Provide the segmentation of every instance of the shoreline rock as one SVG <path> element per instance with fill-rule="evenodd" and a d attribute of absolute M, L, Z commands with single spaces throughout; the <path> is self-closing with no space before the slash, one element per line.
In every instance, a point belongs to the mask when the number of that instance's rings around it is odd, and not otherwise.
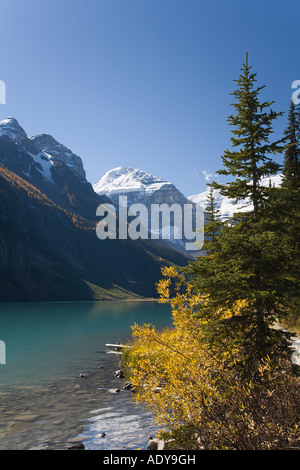
<path fill-rule="evenodd" d="M 76 444 L 75 444 L 67 448 L 67 450 L 85 450 L 85 447 L 83 443 L 81 442 Z"/>
<path fill-rule="evenodd" d="M 173 440 L 166 441 L 156 438 L 152 439 L 150 438 L 147 448 L 147 450 L 172 450 L 172 443 L 175 441 Z"/>
<path fill-rule="evenodd" d="M 116 378 L 120 379 L 123 378 L 124 378 L 124 374 L 122 370 L 117 370 L 115 373 Z"/>

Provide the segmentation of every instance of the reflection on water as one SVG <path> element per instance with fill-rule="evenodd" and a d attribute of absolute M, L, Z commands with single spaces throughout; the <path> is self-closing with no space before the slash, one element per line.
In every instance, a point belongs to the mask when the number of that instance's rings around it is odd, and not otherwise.
<path fill-rule="evenodd" d="M 105 353 L 105 343 L 129 340 L 131 332 L 130 327 L 134 322 L 143 323 L 152 323 L 159 327 L 169 326 L 171 322 L 169 306 L 154 303 L 126 302 L 101 302 L 97 303 L 85 303 L 1 305 L 0 337 L 7 343 L 7 365 L 0 365 L 1 386 L 0 391 L 0 449 L 59 448 L 63 449 L 81 440 L 87 449 L 127 449 L 146 448 L 148 438 L 155 433 L 151 415 L 145 412 L 136 404 L 133 393 L 122 389 L 124 380 L 116 379 L 114 372 L 119 366 L 119 356 Z M 111 393 L 116 389 L 120 389 L 119 393 Z M 80 377 L 79 373 L 84 373 L 85 377 Z"/>

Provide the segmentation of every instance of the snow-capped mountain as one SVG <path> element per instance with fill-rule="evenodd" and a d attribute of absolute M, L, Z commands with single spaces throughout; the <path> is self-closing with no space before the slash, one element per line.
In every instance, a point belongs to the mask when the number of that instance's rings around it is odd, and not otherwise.
<path fill-rule="evenodd" d="M 96 211 L 100 204 L 112 203 L 107 197 L 97 195 L 89 182 L 85 179 L 81 160 L 74 158 L 74 154 L 50 136 L 44 134 L 35 138 L 28 138 L 24 130 L 15 119 L 10 118 L 0 122 L 0 301 L 48 301 L 108 299 L 157 296 L 156 284 L 161 277 L 161 266 L 172 264 L 185 266 L 188 256 L 169 246 L 163 246 L 155 241 L 139 240 L 134 243 L 130 240 L 100 240 L 96 235 L 97 216 Z"/>
<path fill-rule="evenodd" d="M 9 137 L 13 140 L 17 142 L 21 142 L 23 140 L 27 138 L 27 135 L 22 127 L 21 127 L 16 119 L 10 117 L 10 118 L 5 119 L 0 122 L 0 136 L 5 135 Z"/>
<path fill-rule="evenodd" d="M 95 218 L 96 209 L 100 202 L 108 202 L 108 199 L 97 195 L 90 184 L 86 179 L 82 161 L 78 156 L 47 134 L 29 137 L 15 118 L 10 117 L 0 122 L 0 164 L 35 186 L 52 200 L 66 210 L 76 212 L 91 220 Z"/>
<path fill-rule="evenodd" d="M 76 155 L 62 144 L 56 141 L 51 135 L 45 134 L 29 137 L 15 118 L 10 117 L 0 122 L 0 137 L 3 136 L 9 137 L 12 141 L 19 145 L 32 157 L 33 161 L 28 167 L 28 172 L 24 171 L 25 175 L 29 176 L 33 167 L 38 171 L 45 180 L 45 181 L 52 182 L 51 168 L 57 161 L 62 162 L 68 166 L 75 174 L 84 180 L 85 178 L 85 172 L 83 168 L 83 164 L 81 158 Z"/>
<path fill-rule="evenodd" d="M 84 170 L 82 161 L 80 157 L 76 155 L 69 149 L 62 144 L 55 140 L 51 135 L 47 134 L 41 134 L 29 138 L 42 153 L 47 156 L 53 161 L 58 160 L 62 161 L 76 174 L 83 179 L 85 179 L 86 175 Z"/>
<path fill-rule="evenodd" d="M 109 171 L 100 178 L 93 186 L 96 193 L 100 195 L 105 194 L 111 199 L 114 204 L 118 204 L 119 196 L 126 195 L 130 204 L 138 202 L 142 203 L 147 198 L 151 197 L 155 199 L 161 198 L 161 192 L 163 192 L 165 198 L 180 202 L 187 199 L 176 188 L 173 184 L 162 178 L 150 174 L 138 169 L 127 167 L 118 167 Z"/>
<path fill-rule="evenodd" d="M 220 215 L 221 219 L 225 219 L 229 217 L 232 217 L 234 213 L 245 211 L 249 211 L 253 210 L 253 207 L 249 200 L 238 201 L 236 204 L 234 200 L 220 194 L 220 190 L 216 189 L 213 191 L 214 196 L 216 205 L 220 211 Z M 268 177 L 262 178 L 259 185 L 266 187 L 270 185 L 277 187 L 280 187 L 282 179 L 282 174 L 278 174 Z M 189 196 L 188 199 L 193 202 L 199 204 L 205 209 L 207 204 L 207 198 L 210 191 L 209 186 L 205 191 L 195 195 Z"/>
<path fill-rule="evenodd" d="M 41 151 L 31 142 L 23 128 L 20 125 L 16 119 L 12 118 L 7 118 L 0 122 L 1 151 L 1 163 L 27 179 L 39 180 L 44 182 L 53 183 L 52 174 L 52 167 L 54 162 L 51 156 Z"/>
<path fill-rule="evenodd" d="M 119 196 L 127 196 L 127 206 L 138 203 L 147 207 L 149 216 L 147 223 L 147 227 L 152 235 L 156 233 L 162 240 L 167 240 L 181 250 L 185 250 L 187 239 L 181 234 L 184 234 L 183 217 L 181 221 L 175 221 L 170 218 L 164 226 L 162 220 L 158 230 L 152 230 L 153 224 L 151 218 L 151 206 L 155 204 L 158 205 L 166 204 L 170 207 L 174 204 L 179 204 L 184 210 L 184 205 L 191 205 L 192 209 L 193 227 L 196 228 L 195 214 L 196 210 L 196 205 L 185 197 L 171 182 L 138 169 L 129 167 L 118 167 L 109 171 L 98 180 L 93 186 L 95 192 L 99 195 L 106 195 L 112 201 L 117 209 L 119 205 Z"/>

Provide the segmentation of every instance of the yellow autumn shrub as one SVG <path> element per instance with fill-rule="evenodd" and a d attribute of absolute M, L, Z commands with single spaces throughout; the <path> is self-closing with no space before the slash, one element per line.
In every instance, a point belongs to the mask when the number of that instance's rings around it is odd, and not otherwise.
<path fill-rule="evenodd" d="M 208 321 L 199 314 L 201 307 L 205 306 L 208 299 L 204 296 L 194 294 L 183 275 L 173 267 L 165 267 L 163 271 L 164 278 L 157 284 L 161 302 L 170 302 L 173 319 L 173 327 L 159 332 L 152 324 L 137 325 L 132 326 L 133 336 L 132 346 L 126 353 L 125 363 L 130 380 L 136 387 L 136 399 L 153 413 L 160 430 L 160 436 L 174 439 L 174 444 L 185 448 L 208 449 L 253 449 L 290 448 L 299 444 L 299 430 L 297 426 L 299 418 L 299 408 L 296 403 L 299 398 L 299 383 L 287 370 L 287 365 L 283 364 L 286 373 L 274 367 L 270 358 L 265 358 L 258 368 L 259 381 L 255 384 L 250 381 L 243 381 L 236 372 L 235 365 L 240 353 L 239 348 L 225 342 L 217 349 L 211 350 L 207 337 Z M 244 306 L 244 300 L 237 303 L 235 312 L 224 311 L 221 316 L 225 319 L 239 312 Z"/>

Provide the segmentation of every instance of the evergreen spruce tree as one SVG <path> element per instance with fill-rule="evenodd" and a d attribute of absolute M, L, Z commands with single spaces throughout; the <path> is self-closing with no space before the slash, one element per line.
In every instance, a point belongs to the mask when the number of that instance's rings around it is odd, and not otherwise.
<path fill-rule="evenodd" d="M 271 328 L 275 321 L 287 315 L 287 300 L 294 285 L 294 281 L 289 274 L 290 258 L 282 242 L 282 221 L 279 215 L 278 188 L 260 186 L 261 178 L 278 172 L 281 166 L 273 160 L 272 156 L 283 151 L 282 140 L 270 142 L 270 137 L 273 132 L 273 121 L 284 113 L 277 113 L 271 109 L 272 102 L 260 102 L 259 94 L 263 87 L 255 88 L 256 74 L 252 74 L 247 55 L 234 92 L 236 114 L 229 117 L 229 122 L 233 126 L 232 149 L 225 152 L 222 158 L 225 167 L 217 173 L 231 177 L 231 181 L 226 184 L 212 184 L 213 188 L 218 188 L 222 194 L 237 201 L 249 198 L 254 210 L 237 214 L 223 225 L 213 249 L 208 254 L 189 264 L 186 270 L 196 291 L 207 295 L 208 301 L 199 307 L 199 315 L 208 320 L 207 339 L 210 349 L 217 352 L 219 345 L 229 348 L 227 357 L 233 359 L 234 351 L 238 352 L 238 362 L 244 374 L 255 376 L 257 365 L 266 356 L 279 357 L 287 348 L 289 336 Z"/>
<path fill-rule="evenodd" d="M 206 201 L 205 214 L 205 242 L 203 248 L 207 253 L 217 250 L 217 239 L 222 227 L 222 223 L 220 217 L 220 211 L 217 206 L 215 199 L 213 187 L 209 186 L 209 190 Z"/>
<path fill-rule="evenodd" d="M 261 178 L 267 176 L 276 174 L 280 169 L 280 165 L 273 160 L 272 156 L 283 151 L 283 139 L 270 143 L 269 139 L 273 131 L 273 121 L 284 113 L 278 113 L 270 109 L 274 101 L 259 102 L 259 93 L 265 86 L 255 88 L 256 74 L 251 72 L 251 68 L 248 64 L 248 54 L 246 54 L 246 61 L 241 70 L 242 72 L 237 80 L 237 89 L 231 94 L 237 99 L 233 105 L 237 114 L 229 116 L 228 121 L 233 127 L 231 140 L 233 149 L 225 151 L 222 157 L 224 168 L 218 171 L 217 174 L 233 176 L 235 180 L 225 185 L 212 185 L 219 188 L 222 194 L 237 201 L 250 198 L 255 217 L 263 203 L 267 192 L 260 185 Z"/>
<path fill-rule="evenodd" d="M 295 289 L 290 301 L 290 322 L 299 323 L 300 299 L 300 291 L 299 287 L 300 283 L 299 275 L 300 271 L 300 182 L 300 146 L 299 142 L 300 136 L 300 117 L 299 108 L 291 101 L 288 118 L 288 123 L 285 131 L 286 145 L 284 161 L 281 199 L 285 208 L 285 230 L 284 239 L 287 251 L 291 251 L 291 256 L 293 260 L 290 272 L 294 276 L 295 282 Z"/>
<path fill-rule="evenodd" d="M 283 172 L 283 186 L 290 189 L 299 189 L 300 185 L 300 148 L 299 144 L 300 134 L 300 120 L 299 111 L 293 102 L 291 101 L 288 118 L 288 125 L 285 133 L 287 144 L 285 152 Z"/>
<path fill-rule="evenodd" d="M 271 102 L 259 102 L 259 92 L 262 88 L 255 88 L 255 79 L 246 57 L 234 94 L 236 115 L 229 118 L 230 124 L 234 126 L 231 150 L 227 150 L 223 157 L 224 169 L 219 172 L 232 180 L 224 185 L 213 183 L 209 192 L 206 209 L 204 254 L 181 271 L 172 266 L 163 268 L 164 278 L 158 284 L 160 300 L 171 304 L 174 328 L 158 332 L 151 325 L 133 326 L 135 340 L 129 352 L 128 368 L 131 372 L 130 380 L 137 386 L 139 400 L 152 408 L 160 426 L 172 432 L 162 434 L 162 438 L 173 439 L 177 445 L 195 449 L 286 449 L 299 447 L 299 378 L 294 375 L 288 352 L 289 335 L 272 327 L 275 321 L 287 317 L 297 286 L 294 257 L 295 251 L 288 239 L 290 221 L 288 216 L 290 205 L 287 196 L 296 192 L 275 187 L 271 184 L 262 187 L 261 178 L 276 173 L 280 168 L 271 156 L 283 150 L 281 142 L 270 142 L 273 121 L 282 114 L 270 110 Z M 250 199 L 253 209 L 238 213 L 225 221 L 219 219 L 212 188 L 217 188 L 225 195 L 236 200 Z M 160 393 L 152 393 L 159 385 Z M 289 172 L 289 178 L 295 176 L 294 172 Z"/>

